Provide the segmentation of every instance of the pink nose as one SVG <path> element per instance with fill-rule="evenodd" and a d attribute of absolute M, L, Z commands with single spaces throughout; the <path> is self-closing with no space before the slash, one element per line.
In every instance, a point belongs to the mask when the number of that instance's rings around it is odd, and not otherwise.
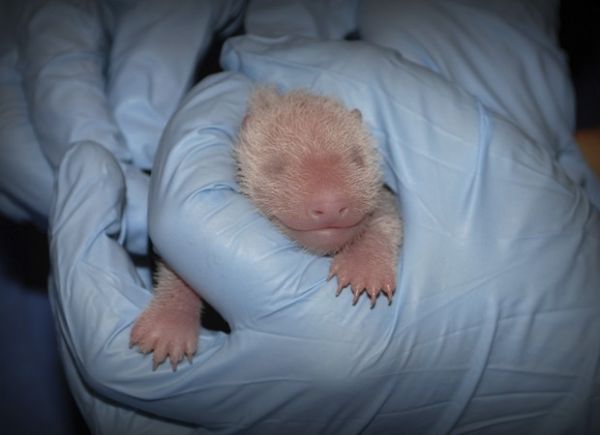
<path fill-rule="evenodd" d="M 324 192 L 314 197 L 313 197 L 307 206 L 307 215 L 314 223 L 322 225 L 335 225 L 343 221 L 350 211 L 350 205 L 348 199 L 335 192 Z"/>

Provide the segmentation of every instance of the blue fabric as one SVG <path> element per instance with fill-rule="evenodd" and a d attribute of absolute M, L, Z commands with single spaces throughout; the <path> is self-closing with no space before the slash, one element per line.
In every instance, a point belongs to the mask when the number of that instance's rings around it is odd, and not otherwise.
<path fill-rule="evenodd" d="M 125 182 L 115 157 L 93 142 L 70 148 L 60 166 L 50 226 L 53 306 L 71 385 L 94 430 L 105 433 L 466 433 L 597 433 L 600 429 L 599 377 L 600 333 L 600 216 L 583 188 L 571 178 L 557 160 L 554 133 L 537 134 L 449 76 L 402 56 L 396 49 L 361 41 L 325 40 L 309 32 L 319 27 L 308 25 L 292 35 L 248 35 L 228 41 L 221 62 L 228 71 L 206 79 L 192 90 L 167 126 L 155 159 L 149 197 L 149 231 L 157 251 L 230 322 L 231 334 L 202 330 L 198 355 L 173 373 L 165 364 L 153 373 L 150 359 L 128 348 L 130 327 L 151 296 L 119 240 L 124 218 Z M 302 87 L 341 98 L 349 107 L 358 107 L 378 141 L 386 182 L 398 196 L 405 222 L 405 241 L 398 264 L 398 288 L 392 305 L 378 304 L 371 310 L 366 299 L 353 308 L 349 291 L 335 299 L 336 282 L 325 282 L 330 260 L 305 253 L 284 237 L 238 192 L 231 150 L 249 95 L 258 81 L 272 83 L 283 89 Z M 470 22 L 473 33 L 481 22 L 476 12 Z M 498 19 L 496 26 L 509 26 L 509 22 Z"/>

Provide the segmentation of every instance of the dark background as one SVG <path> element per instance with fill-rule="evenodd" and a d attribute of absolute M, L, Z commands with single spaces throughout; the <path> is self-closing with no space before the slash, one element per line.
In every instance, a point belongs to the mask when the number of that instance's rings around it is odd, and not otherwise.
<path fill-rule="evenodd" d="M 47 296 L 48 250 L 45 233 L 30 225 L 14 223 L 0 215 L 0 344 L 2 352 L 0 365 L 0 432 L 8 434 L 45 434 L 80 435 L 88 432 L 68 391 L 56 349 L 55 331 Z M 600 127 L 600 4 L 582 1 L 563 1 L 561 7 L 561 30 L 559 35 L 560 43 L 568 53 L 571 72 L 577 99 L 577 128 Z M 213 70 L 219 52 L 218 45 L 211 52 L 209 66 L 201 68 L 199 76 Z"/>
<path fill-rule="evenodd" d="M 561 28 L 559 34 L 559 39 L 562 46 L 568 54 L 571 73 L 577 100 L 577 129 L 600 127 L 600 2 L 577 0 L 562 0 L 561 5 Z"/>

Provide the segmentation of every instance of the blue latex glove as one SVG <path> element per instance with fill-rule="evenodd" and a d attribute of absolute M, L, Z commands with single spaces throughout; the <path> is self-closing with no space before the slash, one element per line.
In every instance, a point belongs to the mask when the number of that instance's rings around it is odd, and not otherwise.
<path fill-rule="evenodd" d="M 598 362 L 600 354 L 600 217 L 583 190 L 568 178 L 546 146 L 531 141 L 519 127 L 494 114 L 481 101 L 441 76 L 402 58 L 393 51 L 365 43 L 292 38 L 241 37 L 228 43 L 222 62 L 230 71 L 203 81 L 187 97 L 166 130 L 156 160 L 150 192 L 150 233 L 159 253 L 227 319 L 232 335 L 203 330 L 194 364 L 182 363 L 175 374 L 165 364 L 152 373 L 150 360 L 128 348 L 130 326 L 150 298 L 122 247 L 116 241 L 122 224 L 123 186 L 114 160 L 99 147 L 82 146 L 71 151 L 61 165 L 51 228 L 54 305 L 74 392 L 88 407 L 88 419 L 99 431 L 227 433 L 396 433 L 502 432 L 547 433 L 598 431 Z M 350 107 L 359 107 L 379 142 L 387 184 L 398 194 L 406 224 L 405 242 L 398 268 L 398 286 L 393 305 L 378 304 L 372 311 L 366 298 L 353 308 L 349 291 L 335 299 L 335 282 L 325 282 L 330 259 L 308 255 L 276 231 L 237 190 L 231 148 L 254 82 L 247 76 L 288 88 L 300 86 L 342 98 Z"/>
<path fill-rule="evenodd" d="M 557 42 L 558 24 L 558 0 L 526 1 L 488 1 L 468 0 L 459 2 L 407 0 L 398 1 L 376 0 L 362 2 L 357 18 L 359 33 L 364 40 L 396 50 L 405 58 L 436 72 L 476 96 L 485 106 L 510 121 L 541 146 L 547 147 L 572 179 L 583 186 L 595 205 L 600 208 L 600 181 L 585 161 L 574 139 L 575 121 L 575 96 L 571 85 L 567 59 Z"/>
<path fill-rule="evenodd" d="M 29 220 L 45 228 L 50 204 L 53 180 L 52 170 L 42 153 L 29 118 L 28 110 L 22 84 L 22 80 L 18 65 L 19 58 L 14 35 L 14 20 L 15 12 L 11 9 L 5 8 L 0 16 L 0 156 L 0 211 L 15 220 Z"/>
<path fill-rule="evenodd" d="M 249 3 L 244 22 L 245 33 L 273 38 L 291 35 L 303 36 L 321 39 L 342 39 L 356 29 L 356 17 L 359 0 L 287 0 L 283 1 L 261 0 L 254 0 Z"/>
<path fill-rule="evenodd" d="M 98 0 L 68 1 L 41 1 L 11 2 L 2 16 L 2 39 L 0 47 L 0 87 L 3 96 L 0 109 L 0 143 L 7 158 L 2 161 L 0 183 L 0 204 L 3 212 L 14 218 L 45 221 L 48 211 L 54 173 L 65 152 L 77 143 L 89 141 L 100 144 L 118 158 L 127 181 L 126 241 L 132 251 L 146 254 L 148 177 L 142 170 L 150 168 L 161 133 L 184 93 L 190 88 L 198 61 L 202 59 L 214 34 L 229 34 L 239 22 L 244 1 L 239 0 L 217 1 L 180 0 L 174 3 L 160 0 L 107 2 Z"/>

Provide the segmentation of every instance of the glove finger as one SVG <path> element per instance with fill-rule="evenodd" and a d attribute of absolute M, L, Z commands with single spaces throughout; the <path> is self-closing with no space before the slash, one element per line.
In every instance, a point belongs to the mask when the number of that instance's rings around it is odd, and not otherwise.
<path fill-rule="evenodd" d="M 21 79 L 17 69 L 17 50 L 11 49 L 0 55 L 0 120 L 0 175 L 0 210 L 14 219 L 32 219 L 44 227 L 50 207 L 50 200 L 53 181 L 53 172 L 42 153 L 30 121 Z"/>
<path fill-rule="evenodd" d="M 107 84 L 108 99 L 116 123 L 131 153 L 135 166 L 147 169 L 151 169 L 155 152 L 166 123 L 176 109 L 183 96 L 190 88 L 199 62 L 202 64 L 215 32 L 220 30 L 226 25 L 232 25 L 223 31 L 229 34 L 242 18 L 243 1 L 233 0 L 214 2 L 190 0 L 179 1 L 175 9 L 171 3 L 160 0 L 151 0 L 142 2 L 114 2 L 111 6 L 115 16 L 115 28 L 112 35 Z"/>
<path fill-rule="evenodd" d="M 65 152 L 78 141 L 91 140 L 104 146 L 121 161 L 130 161 L 131 157 L 121 137 L 111 113 L 106 94 L 105 70 L 108 40 L 101 18 L 101 4 L 92 0 L 85 0 L 78 2 L 35 2 L 25 9 L 23 31 L 19 33 L 19 43 L 24 83 L 31 117 L 43 151 L 51 165 L 57 168 Z"/>

